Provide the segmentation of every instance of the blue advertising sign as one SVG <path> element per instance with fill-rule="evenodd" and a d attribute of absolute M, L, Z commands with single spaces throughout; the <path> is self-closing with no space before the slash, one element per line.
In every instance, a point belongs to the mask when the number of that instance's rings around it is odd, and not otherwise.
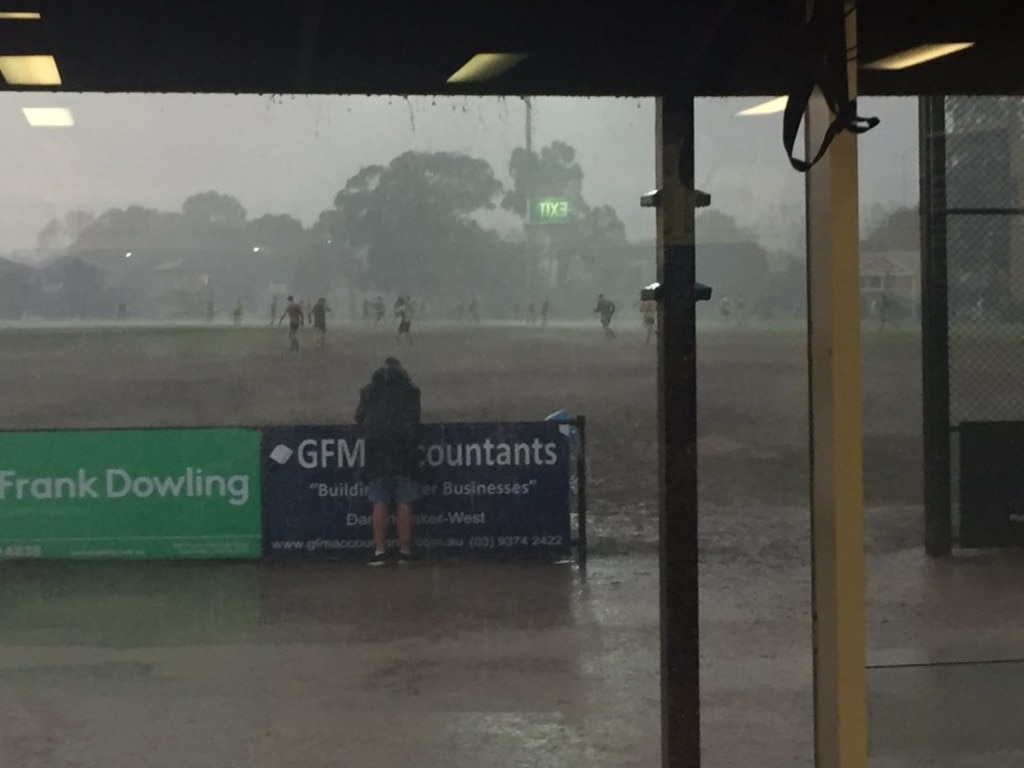
<path fill-rule="evenodd" d="M 517 554 L 566 552 L 570 545 L 570 445 L 555 422 L 532 423 L 424 424 L 419 452 L 421 497 L 414 505 L 413 545 L 417 550 L 431 554 L 468 553 Z M 266 428 L 262 441 L 263 543 L 265 557 L 307 557 L 328 556 L 366 558 L 372 553 L 371 511 L 363 471 L 365 447 L 355 426 Z"/>

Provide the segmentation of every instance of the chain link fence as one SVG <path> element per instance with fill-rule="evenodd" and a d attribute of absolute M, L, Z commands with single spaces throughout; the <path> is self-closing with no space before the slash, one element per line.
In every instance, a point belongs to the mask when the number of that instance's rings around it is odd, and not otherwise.
<path fill-rule="evenodd" d="M 1024 182 L 1024 99 L 1011 97 L 946 97 L 946 210 L 950 399 L 950 423 L 954 426 L 964 421 L 1001 421 L 1024 420 L 1024 211 L 1021 186 Z"/>

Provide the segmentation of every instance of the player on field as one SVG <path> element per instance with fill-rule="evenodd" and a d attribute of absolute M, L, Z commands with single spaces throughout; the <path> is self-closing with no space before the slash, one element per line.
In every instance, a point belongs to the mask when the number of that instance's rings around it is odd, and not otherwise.
<path fill-rule="evenodd" d="M 397 299 L 394 309 L 395 315 L 399 320 L 399 324 L 397 337 L 397 341 L 400 345 L 403 335 L 411 347 L 411 325 L 414 308 L 411 297 L 402 295 Z"/>
<path fill-rule="evenodd" d="M 646 299 L 639 302 L 639 308 L 642 320 L 646 333 L 645 344 L 649 344 L 656 332 L 657 304 L 654 300 Z"/>
<path fill-rule="evenodd" d="M 298 331 L 305 321 L 305 317 L 301 305 L 295 301 L 293 297 L 289 295 L 287 298 L 287 304 L 284 311 L 278 321 L 279 326 L 286 316 L 289 318 L 289 334 L 290 350 L 295 352 L 299 351 Z"/>
<path fill-rule="evenodd" d="M 599 315 L 606 340 L 611 340 L 615 339 L 616 335 L 610 328 L 610 324 L 613 316 L 616 310 L 614 302 L 606 298 L 603 294 L 599 294 L 595 308 L 594 313 Z"/>
<path fill-rule="evenodd" d="M 331 310 L 326 306 L 326 298 L 322 297 L 313 305 L 311 313 L 316 340 L 316 347 L 323 348 L 325 343 L 326 327 L 326 314 Z"/>

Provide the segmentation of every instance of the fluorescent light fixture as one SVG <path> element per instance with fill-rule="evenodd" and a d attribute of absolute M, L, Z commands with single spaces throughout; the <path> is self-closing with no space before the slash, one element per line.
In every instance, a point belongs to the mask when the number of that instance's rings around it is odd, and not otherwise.
<path fill-rule="evenodd" d="M 9 85 L 61 85 L 61 79 L 54 57 L 49 55 L 15 55 L 11 56 L 0 56 L 0 73 Z"/>
<path fill-rule="evenodd" d="M 527 58 L 528 54 L 514 53 L 478 53 L 447 79 L 448 83 L 476 82 L 491 79 L 501 75 Z"/>
<path fill-rule="evenodd" d="M 0 20 L 38 20 L 42 18 L 40 12 L 21 11 L 0 11 Z"/>
<path fill-rule="evenodd" d="M 970 48 L 976 44 L 972 42 L 955 42 L 948 43 L 925 44 L 890 55 L 864 65 L 864 69 L 881 70 L 900 70 L 908 68 Z"/>
<path fill-rule="evenodd" d="M 69 127 L 74 125 L 74 120 L 71 112 L 68 108 L 52 107 L 41 108 L 29 107 L 23 107 L 22 111 L 30 125 L 34 127 Z"/>
<path fill-rule="evenodd" d="M 737 113 L 740 116 L 753 116 L 773 114 L 784 111 L 788 102 L 788 96 L 781 96 L 743 110 Z"/>

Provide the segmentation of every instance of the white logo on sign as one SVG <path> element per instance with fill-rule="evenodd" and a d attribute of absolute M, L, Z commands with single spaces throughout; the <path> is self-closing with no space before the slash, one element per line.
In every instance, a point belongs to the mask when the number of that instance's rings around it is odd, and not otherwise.
<path fill-rule="evenodd" d="M 281 465 L 287 463 L 292 456 L 294 451 L 288 447 L 282 444 L 278 444 L 271 452 L 269 456 L 272 460 Z"/>

